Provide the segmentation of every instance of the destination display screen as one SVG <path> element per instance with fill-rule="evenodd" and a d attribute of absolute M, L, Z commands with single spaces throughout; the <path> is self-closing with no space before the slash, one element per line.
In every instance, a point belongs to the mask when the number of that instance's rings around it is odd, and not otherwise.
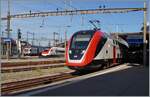
<path fill-rule="evenodd" d="M 75 41 L 89 41 L 91 37 L 91 35 L 77 35 Z"/>

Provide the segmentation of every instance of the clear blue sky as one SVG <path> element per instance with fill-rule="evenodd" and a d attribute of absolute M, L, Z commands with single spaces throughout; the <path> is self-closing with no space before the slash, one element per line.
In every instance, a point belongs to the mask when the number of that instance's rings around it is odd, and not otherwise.
<path fill-rule="evenodd" d="M 27 31 L 30 32 L 34 32 L 35 34 L 35 38 L 41 39 L 43 38 L 48 39 L 52 39 L 53 35 L 54 34 L 51 33 L 56 32 L 60 33 L 60 37 L 64 38 L 64 33 L 67 29 L 67 36 L 69 39 L 71 35 L 75 32 L 79 30 L 86 29 L 91 29 L 92 27 L 88 20 L 91 20 L 96 19 L 101 21 L 101 27 L 102 31 L 109 33 L 118 31 L 119 32 L 139 32 L 143 24 L 143 12 L 130 12 L 132 13 L 116 14 L 100 14 L 84 15 L 64 16 L 58 16 L 38 17 L 34 18 L 18 19 L 13 19 L 11 22 L 11 27 L 12 31 L 11 33 L 11 37 L 16 38 L 17 34 L 17 29 L 20 28 L 21 30 L 23 39 L 26 40 L 27 36 Z M 139 7 L 143 7 L 143 0 L 10 0 L 11 2 L 10 6 L 11 8 L 11 14 L 29 13 L 29 9 L 33 12 L 48 11 L 54 11 L 58 8 L 60 10 L 64 10 L 65 8 L 70 9 L 76 8 L 79 9 L 93 9 L 97 8 L 101 5 L 105 5 L 108 8 L 112 8 Z M 7 15 L 7 0 L 1 0 L 1 16 L 4 17 Z M 48 40 L 40 40 L 34 42 L 37 44 L 40 42 L 41 45 L 46 45 L 48 44 Z M 5 30 L 6 28 L 6 21 L 1 21 L 1 32 Z M 72 26 L 68 28 L 63 26 L 68 26 L 68 25 Z M 32 35 L 28 37 L 32 38 Z M 66 5 L 65 3 L 67 1 Z M 44 26 L 42 27 L 39 26 Z"/>

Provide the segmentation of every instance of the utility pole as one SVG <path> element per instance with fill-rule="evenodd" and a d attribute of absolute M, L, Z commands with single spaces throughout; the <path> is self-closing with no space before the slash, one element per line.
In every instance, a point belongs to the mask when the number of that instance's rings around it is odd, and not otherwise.
<path fill-rule="evenodd" d="M 53 37 L 54 43 L 53 41 L 53 46 L 56 46 L 58 40 L 56 39 L 56 35 L 59 35 L 59 33 L 55 32 L 53 32 Z"/>
<path fill-rule="evenodd" d="M 39 40 L 39 42 L 39 48 L 41 45 Z"/>
<path fill-rule="evenodd" d="M 65 52 L 64 56 L 66 57 L 66 52 L 67 44 L 67 27 L 65 31 L 64 33 L 65 37 Z M 68 28 L 72 26 L 67 25 L 69 26 L 65 26 L 68 27 Z"/>
<path fill-rule="evenodd" d="M 21 40 L 21 30 L 19 28 L 17 34 L 18 34 L 17 38 L 17 42 L 18 52 L 18 58 L 20 58 L 22 53 Z"/>
<path fill-rule="evenodd" d="M 119 24 L 117 24 L 116 27 L 116 32 L 119 32 Z"/>
<path fill-rule="evenodd" d="M 49 40 L 48 46 L 50 49 L 51 45 L 51 41 Z"/>
<path fill-rule="evenodd" d="M 147 22 L 146 24 L 147 19 L 147 15 L 146 2 L 144 2 L 144 9 L 145 7 L 144 14 L 144 28 L 143 32 L 144 30 L 143 35 L 143 63 L 144 67 L 147 63 L 146 64 L 147 60 L 147 58 L 146 51 L 147 53 L 146 48 L 147 44 L 146 37 L 147 31 L 146 33 L 147 29 L 146 31 L 147 27 L 146 26 Z"/>
<path fill-rule="evenodd" d="M 67 7 L 67 0 L 64 1 L 65 6 L 64 10 L 67 11 L 68 10 Z"/>
<path fill-rule="evenodd" d="M 29 35 L 30 33 L 32 36 L 31 41 L 32 39 L 31 43 L 32 41 L 32 45 L 34 45 L 35 35 L 35 33 L 33 32 L 27 32 L 27 41 L 29 44 L 29 38 L 30 40 Z"/>
<path fill-rule="evenodd" d="M 35 35 L 33 31 L 32 35 L 33 33 L 32 45 L 34 45 Z"/>
<path fill-rule="evenodd" d="M 3 30 L 2 33 L 2 37 L 3 37 L 5 32 Z"/>
<path fill-rule="evenodd" d="M 7 30 L 6 28 L 7 33 L 7 37 L 9 40 L 10 36 L 10 0 L 8 0 L 8 6 L 7 19 Z M 11 42 L 12 41 L 8 42 L 7 43 L 7 53 L 6 51 L 7 58 L 9 61 L 10 53 L 11 47 L 10 49 L 11 45 L 10 47 Z"/>
<path fill-rule="evenodd" d="M 65 34 L 65 51 L 64 56 L 66 59 L 66 55 L 67 45 L 67 29 L 64 34 Z"/>
<path fill-rule="evenodd" d="M 29 43 L 28 40 L 29 40 L 28 35 L 29 32 L 27 32 L 27 43 Z"/>
<path fill-rule="evenodd" d="M 57 32 L 53 32 L 53 46 L 55 46 L 55 33 Z"/>

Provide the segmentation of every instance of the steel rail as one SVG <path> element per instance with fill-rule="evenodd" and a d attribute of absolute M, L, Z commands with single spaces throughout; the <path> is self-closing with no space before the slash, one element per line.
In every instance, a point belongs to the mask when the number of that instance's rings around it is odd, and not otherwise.
<path fill-rule="evenodd" d="M 23 66 L 19 67 L 12 67 L 14 68 L 10 67 L 12 68 L 9 67 L 1 68 L 1 73 L 11 73 L 9 72 L 13 73 L 11 72 L 16 72 L 29 71 L 39 69 L 43 69 L 54 68 L 65 67 L 65 63 L 60 63 L 62 64 L 53 64 L 43 65 L 45 64 L 31 66 L 30 65 L 22 67 Z"/>
<path fill-rule="evenodd" d="M 80 75 L 81 74 L 76 74 L 76 73 L 72 71 L 68 73 L 62 73 L 57 75 L 42 77 L 38 78 L 34 78 L 26 80 L 19 81 L 13 82 L 3 83 L 1 86 L 1 92 L 4 97 L 4 95 L 8 96 L 6 95 L 11 95 L 20 91 L 20 90 L 27 89 L 42 85 L 49 84 L 53 82 L 59 81 L 67 79 L 72 78 L 79 76 L 84 75 L 84 73 Z M 107 65 L 100 70 L 103 70 L 114 67 L 119 65 L 121 64 L 109 64 Z M 90 73 L 89 71 L 88 73 Z M 85 74 L 87 74 L 86 72 Z"/>
<path fill-rule="evenodd" d="M 29 79 L 20 81 L 6 83 L 2 83 L 1 86 L 1 92 L 2 96 L 11 95 L 18 92 L 22 90 L 31 88 L 43 85 L 48 84 L 59 81 L 75 77 L 77 76 L 73 75 L 72 76 L 72 71 L 68 73 L 63 73 L 55 75 L 51 76 L 53 75 L 42 77 Z"/>
<path fill-rule="evenodd" d="M 44 64 L 42 65 L 47 64 L 52 64 L 59 63 L 63 63 L 66 61 L 64 60 L 54 60 L 52 61 L 31 61 L 17 62 L 11 62 L 1 63 L 1 68 L 6 67 L 17 67 L 26 66 L 30 66 L 33 65 L 31 66 L 39 65 Z"/>

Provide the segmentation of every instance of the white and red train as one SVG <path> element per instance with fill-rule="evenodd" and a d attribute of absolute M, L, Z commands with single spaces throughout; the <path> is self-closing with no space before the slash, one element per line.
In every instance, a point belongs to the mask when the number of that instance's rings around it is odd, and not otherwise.
<path fill-rule="evenodd" d="M 69 41 L 68 40 L 68 44 L 66 48 L 66 64 L 69 68 L 77 70 L 90 70 L 96 68 L 101 68 L 106 65 L 114 63 L 119 63 L 125 61 L 128 47 L 128 45 L 126 41 L 118 37 L 116 38 L 109 36 L 105 33 L 100 31 L 101 30 L 82 30 L 84 31 L 79 31 L 73 34 L 73 35 Z"/>
<path fill-rule="evenodd" d="M 64 56 L 65 50 L 65 48 L 61 47 L 52 47 L 48 49 L 42 51 L 41 54 L 43 56 Z"/>

